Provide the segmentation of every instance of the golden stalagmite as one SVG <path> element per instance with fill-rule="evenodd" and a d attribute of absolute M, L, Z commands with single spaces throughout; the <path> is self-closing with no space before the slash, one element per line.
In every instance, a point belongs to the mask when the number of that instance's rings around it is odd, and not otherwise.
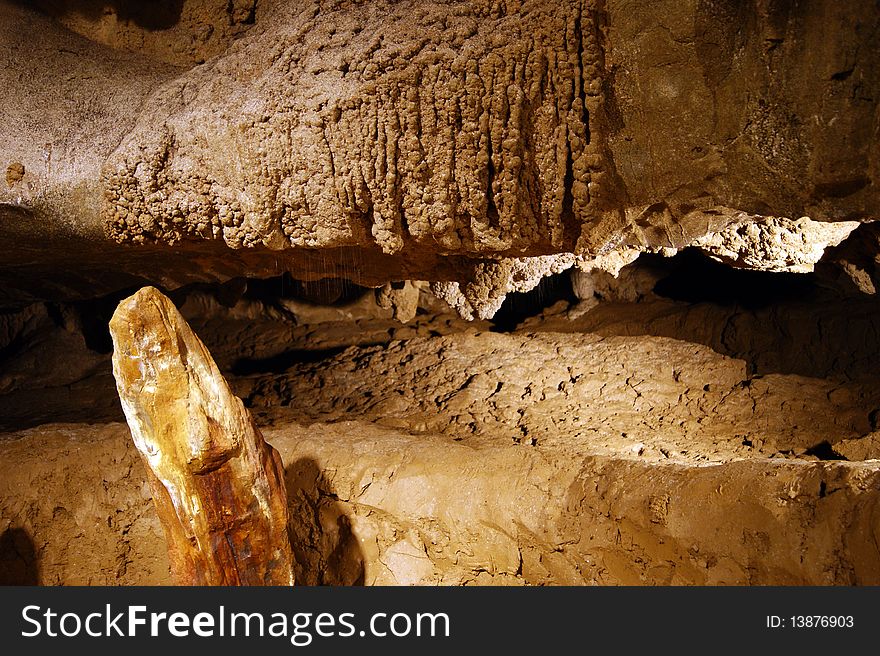
<path fill-rule="evenodd" d="M 240 399 L 233 394 L 208 351 L 167 297 L 152 287 L 146 287 L 120 303 L 109 323 L 114 345 L 113 369 L 119 395 L 135 444 L 145 464 L 157 511 L 165 530 L 174 579 L 182 585 L 293 585 L 293 557 L 288 535 L 288 513 L 282 462 L 278 452 L 265 442 Z"/>

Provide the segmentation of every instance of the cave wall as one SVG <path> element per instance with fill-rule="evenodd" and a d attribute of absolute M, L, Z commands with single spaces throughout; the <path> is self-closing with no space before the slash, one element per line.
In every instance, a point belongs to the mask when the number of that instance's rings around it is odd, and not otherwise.
<path fill-rule="evenodd" d="M 178 292 L 186 285 L 258 278 L 338 279 L 376 288 L 383 321 L 426 308 L 396 292 L 433 293 L 473 324 L 442 319 L 407 329 L 357 319 L 311 328 L 303 311 L 235 298 L 236 314 L 208 317 L 230 369 L 244 350 L 256 368 L 301 342 L 329 351 L 285 370 L 246 372 L 233 385 L 269 423 L 265 433 L 285 458 L 299 580 L 304 583 L 705 584 L 877 584 L 877 397 L 871 358 L 877 339 L 878 234 L 878 13 L 874 1 L 686 0 L 272 1 L 167 0 L 159 2 L 0 1 L 0 171 L 0 308 L 1 412 L 0 467 L 0 568 L 8 582 L 149 584 L 169 582 L 164 539 L 125 425 L 84 423 L 118 418 L 105 351 L 93 349 L 85 316 L 101 304 L 148 282 Z M 689 246 L 731 267 L 822 275 L 825 295 L 791 296 L 769 309 L 669 302 L 630 288 L 626 268 L 646 251 L 670 257 Z M 572 269 L 576 305 L 534 321 L 513 337 L 479 334 L 511 295 Z M 626 308 L 611 306 L 614 294 L 632 295 Z M 81 424 L 44 424 L 74 416 Z"/>

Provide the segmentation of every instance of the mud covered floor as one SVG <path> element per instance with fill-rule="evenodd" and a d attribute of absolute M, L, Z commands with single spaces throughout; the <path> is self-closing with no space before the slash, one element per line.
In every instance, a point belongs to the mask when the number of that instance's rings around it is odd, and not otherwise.
<path fill-rule="evenodd" d="M 599 301 L 577 299 L 566 280 L 551 280 L 528 297 L 512 297 L 493 322 L 464 322 L 417 284 L 407 283 L 389 306 L 370 292 L 341 285 L 305 290 L 281 280 L 182 290 L 174 298 L 284 458 L 300 583 L 441 584 L 843 584 L 880 582 L 877 533 L 880 517 L 880 395 L 872 365 L 877 346 L 876 303 L 782 285 L 764 304 L 743 304 L 734 297 L 682 298 L 668 279 L 637 294 L 622 287 Z M 0 575 L 4 582 L 135 584 L 169 582 L 164 540 L 117 400 L 100 321 L 114 299 L 87 306 L 34 305 L 4 316 L 8 339 L 2 369 L 0 410 L 5 432 L 0 440 Z M 406 325 L 394 319 L 406 305 L 414 316 Z"/>

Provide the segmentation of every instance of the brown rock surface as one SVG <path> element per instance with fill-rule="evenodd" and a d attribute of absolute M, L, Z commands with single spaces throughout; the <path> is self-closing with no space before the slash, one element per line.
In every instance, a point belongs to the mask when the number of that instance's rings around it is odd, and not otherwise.
<path fill-rule="evenodd" d="M 293 566 L 287 529 L 288 519 L 281 458 L 275 450 L 266 444 L 241 401 L 233 395 L 206 348 L 191 330 L 170 300 L 155 289 L 148 286 L 120 303 L 109 325 L 114 344 L 113 369 L 119 395 L 137 448 L 143 460 L 154 502 L 165 531 L 175 582 L 184 585 L 293 585 Z"/>
<path fill-rule="evenodd" d="M 201 63 L 223 51 L 256 20 L 257 0 L 160 0 L 146 3 L 133 0 L 117 0 L 113 3 L 102 0 L 34 0 L 28 3 L 54 18 L 64 27 L 97 42 L 115 49 L 132 52 L 178 66 L 190 66 Z"/>
<path fill-rule="evenodd" d="M 871 584 L 880 583 L 880 555 L 877 548 L 879 474 L 875 463 L 810 462 L 786 460 L 739 460 L 696 467 L 680 462 L 660 463 L 535 447 L 460 444 L 446 436 L 416 436 L 359 421 L 338 424 L 288 425 L 266 430 L 266 437 L 283 455 L 292 519 L 292 538 L 299 583 L 590 584 Z M 142 466 L 123 423 L 98 427 L 56 425 L 5 436 L 0 445 L 0 531 L 27 534 L 34 545 L 31 569 L 43 583 L 153 584 L 171 582 L 164 539 L 144 482 Z"/>
<path fill-rule="evenodd" d="M 405 279 L 480 283 L 479 267 L 490 258 L 572 253 L 594 257 L 621 248 L 680 248 L 737 220 L 869 220 L 878 214 L 876 138 L 880 81 L 876 47 L 878 15 L 869 0 L 843 6 L 830 0 L 806 4 L 669 1 L 625 3 L 586 0 L 510 2 L 458 1 L 260 3 L 189 0 L 170 19 L 165 4 L 127 16 L 121 9 L 97 17 L 90 2 L 77 9 L 59 0 L 40 2 L 53 18 L 4 3 L 0 51 L 8 91 L 2 103 L 6 165 L 21 164 L 25 172 L 0 191 L 3 234 L 27 238 L 63 262 L 64 240 L 74 235 L 84 240 L 69 273 L 108 285 L 106 257 L 111 253 L 117 272 L 175 286 L 189 281 L 225 279 L 231 257 L 239 274 L 291 269 L 303 280 L 341 275 L 348 257 L 359 261 L 347 274 L 372 286 Z M 46 299 L 54 291 L 22 274 L 22 266 L 45 272 L 49 262 L 11 252 L 3 255 L 11 290 Z M 184 245 L 197 259 L 174 252 L 118 248 L 110 240 Z M 130 54 L 133 49 L 179 63 L 205 61 L 186 70 Z M 165 264 L 158 266 L 145 255 L 159 252 Z M 302 255 L 303 249 L 322 249 L 320 258 Z"/>
<path fill-rule="evenodd" d="M 880 393 L 872 380 L 842 382 L 789 374 L 751 375 L 745 361 L 721 356 L 704 346 L 661 337 L 620 337 L 542 332 L 535 334 L 472 333 L 392 342 L 385 346 L 353 348 L 317 364 L 297 364 L 282 374 L 245 377 L 235 380 L 234 389 L 258 411 L 277 421 L 335 421 L 358 418 L 416 433 L 445 434 L 467 444 L 523 444 L 544 446 L 567 453 L 634 454 L 655 462 L 671 459 L 696 463 L 751 457 L 802 455 L 822 444 L 863 437 L 872 431 L 871 409 L 880 407 Z M 309 389 L 322 389 L 321 395 L 309 397 Z"/>
<path fill-rule="evenodd" d="M 231 377 L 235 390 L 249 401 L 268 441 L 283 455 L 296 579 L 300 583 L 580 584 L 585 583 L 859 584 L 880 582 L 880 555 L 876 547 L 878 470 L 875 456 L 878 395 L 874 377 L 849 377 L 829 367 L 832 344 L 812 341 L 804 316 L 794 313 L 778 332 L 829 356 L 813 361 L 820 378 L 785 371 L 794 354 L 776 353 L 781 343 L 759 341 L 760 333 L 742 326 L 773 324 L 759 314 L 742 313 L 738 324 L 757 341 L 740 344 L 752 361 L 720 355 L 704 345 L 644 333 L 678 326 L 694 339 L 707 340 L 726 319 L 721 310 L 655 299 L 627 305 L 603 303 L 573 323 L 558 309 L 525 330 L 501 335 L 445 315 L 428 320 L 422 312 L 410 324 L 390 329 L 389 310 L 375 307 L 374 294 L 341 308 L 304 308 L 288 301 L 284 309 L 312 322 L 295 326 L 253 301 L 225 309 L 196 292 L 182 306 L 216 346 L 220 361 L 234 364 L 236 352 L 266 356 L 278 343 L 341 351 L 312 362 L 289 363 L 283 373 L 260 371 Z M 158 583 L 171 581 L 165 541 L 144 480 L 145 472 L 123 424 L 49 424 L 0 438 L 0 530 L 12 545 L 31 540 L 31 548 L 0 549 L 1 571 L 30 573 L 44 583 Z M 624 308 L 642 316 L 642 334 L 612 335 L 631 320 Z M 791 309 L 781 305 L 770 316 L 781 321 Z M 604 334 L 584 333 L 585 321 Z M 822 460 L 844 456 L 854 462 Z"/>
<path fill-rule="evenodd" d="M 148 283 L 166 290 L 216 359 L 209 372 L 232 408 L 238 393 L 284 460 L 295 574 L 300 583 L 880 583 L 876 534 L 880 411 L 875 357 L 880 346 L 880 197 L 878 190 L 880 103 L 880 15 L 873 0 L 793 2 L 716 0 L 334 0 L 0 1 L 1 160 L 0 248 L 0 574 L 3 582 L 154 583 L 171 581 L 165 539 L 113 389 L 107 322 L 118 301 Z"/>

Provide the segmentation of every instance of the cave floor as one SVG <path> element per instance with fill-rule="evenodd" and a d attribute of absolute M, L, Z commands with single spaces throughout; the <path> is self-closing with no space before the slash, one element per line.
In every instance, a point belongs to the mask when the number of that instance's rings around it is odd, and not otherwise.
<path fill-rule="evenodd" d="M 880 582 L 877 530 L 880 513 L 880 465 L 875 421 L 880 395 L 874 378 L 866 375 L 807 375 L 785 363 L 803 360 L 746 348 L 741 358 L 722 354 L 712 335 L 698 307 L 661 300 L 635 305 L 643 335 L 626 329 L 626 310 L 609 313 L 602 306 L 582 315 L 560 302 L 510 332 L 499 332 L 486 322 L 466 323 L 445 312 L 423 311 L 405 326 L 374 310 L 286 307 L 284 312 L 219 307 L 209 299 L 189 298 L 190 320 L 285 461 L 298 580 L 302 583 L 433 584 L 843 584 Z M 65 349 L 72 366 L 0 396 L 6 423 L 28 416 L 32 425 L 8 426 L 0 439 L 0 555 L 7 582 L 142 584 L 170 582 L 164 542 L 139 461 L 117 406 L 108 355 L 89 350 L 68 330 L 37 331 L 44 352 Z M 22 348 L 18 369 L 25 370 L 35 350 Z M 665 335 L 678 325 L 684 339 Z"/>

